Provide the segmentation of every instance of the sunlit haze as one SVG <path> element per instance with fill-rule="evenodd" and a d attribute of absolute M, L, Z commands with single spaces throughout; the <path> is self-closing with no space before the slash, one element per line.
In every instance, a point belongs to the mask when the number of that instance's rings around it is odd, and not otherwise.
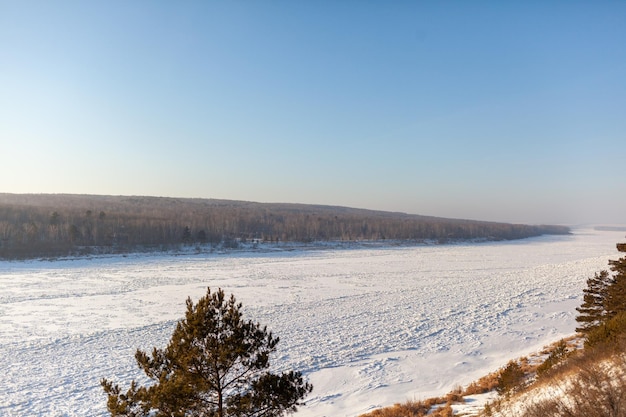
<path fill-rule="evenodd" d="M 64 193 L 192 197 L 337 205 L 458 218 L 530 223 L 626 223 L 626 2 L 606 1 L 507 2 L 211 1 L 170 2 L 160 1 L 0 1 L 0 193 Z"/>

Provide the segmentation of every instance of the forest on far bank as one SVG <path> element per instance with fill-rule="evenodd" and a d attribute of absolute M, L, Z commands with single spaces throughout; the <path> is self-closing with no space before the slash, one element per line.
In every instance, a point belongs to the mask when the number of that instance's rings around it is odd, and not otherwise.
<path fill-rule="evenodd" d="M 136 251 L 172 249 L 184 245 L 203 245 L 235 247 L 242 241 L 275 242 L 353 241 L 403 240 L 408 241 L 435 240 L 441 242 L 466 239 L 509 240 L 549 234 L 566 234 L 570 232 L 566 226 L 514 224 L 453 219 L 332 206 L 278 203 L 261 203 L 225 200 L 132 196 L 111 196 L 52 194 L 0 194 L 0 259 L 15 259 L 100 253 L 120 253 Z"/>

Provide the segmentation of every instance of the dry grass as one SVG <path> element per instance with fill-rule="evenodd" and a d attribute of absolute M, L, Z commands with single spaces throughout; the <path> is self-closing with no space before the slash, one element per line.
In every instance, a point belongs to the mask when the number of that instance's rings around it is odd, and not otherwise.
<path fill-rule="evenodd" d="M 428 415 L 434 417 L 452 417 L 454 414 L 451 404 L 447 404 L 443 406 L 438 408 Z"/>
<path fill-rule="evenodd" d="M 427 415 L 433 417 L 449 417 L 453 416 L 452 404 L 464 402 L 463 396 L 460 387 L 449 393 L 444 397 L 435 397 L 420 401 L 408 401 L 404 403 L 399 403 L 389 407 L 378 409 L 366 414 L 362 414 L 360 417 L 422 417 Z"/>
<path fill-rule="evenodd" d="M 454 415 L 451 405 L 465 402 L 464 396 L 482 394 L 493 391 L 499 386 L 505 367 L 490 373 L 471 383 L 465 388 L 458 386 L 443 397 L 437 397 L 419 401 L 411 401 L 375 410 L 369 413 L 363 414 L 358 417 L 421 417 L 425 416 L 434 417 L 450 417 Z M 526 376 L 526 380 L 532 380 L 538 368 L 553 351 L 564 341 L 570 351 L 579 349 L 582 345 L 580 336 L 576 335 L 554 343 L 545 347 L 539 352 L 528 357 L 522 357 L 516 361 Z"/>
<path fill-rule="evenodd" d="M 509 398 L 503 396 L 485 408 L 484 416 L 529 417 L 626 417 L 626 353 L 626 341 L 617 344 L 603 345 L 597 348 L 580 350 L 581 345 L 580 340 L 567 340 L 568 349 L 574 349 L 563 360 L 543 374 L 524 390 Z"/>
<path fill-rule="evenodd" d="M 452 404 L 464 403 L 465 391 L 459 386 L 454 388 L 451 392 L 442 397 L 435 397 L 420 401 L 408 401 L 402 404 L 398 403 L 390 407 L 381 408 L 358 417 L 422 417 L 427 415 L 433 417 L 452 417 L 453 413 Z"/>
<path fill-rule="evenodd" d="M 497 401 L 486 408 L 484 415 L 488 416 L 525 417 L 626 417 L 626 355 L 620 353 L 594 352 L 591 354 L 571 356 L 565 363 L 549 376 L 538 381 L 525 391 L 513 397 Z"/>
<path fill-rule="evenodd" d="M 500 371 L 496 371 L 482 377 L 478 380 L 471 383 L 467 386 L 463 392 L 463 395 L 474 395 L 486 393 L 494 390 L 498 385 Z"/>
<path fill-rule="evenodd" d="M 378 409 L 366 414 L 361 415 L 360 417 L 421 417 L 426 415 L 430 409 L 430 407 L 425 405 L 422 401 L 408 401 L 402 404 L 399 403 L 389 407 Z"/>

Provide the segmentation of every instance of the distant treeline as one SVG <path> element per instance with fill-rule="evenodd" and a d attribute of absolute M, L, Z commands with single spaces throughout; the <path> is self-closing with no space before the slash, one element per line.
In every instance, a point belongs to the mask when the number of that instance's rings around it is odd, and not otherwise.
<path fill-rule="evenodd" d="M 380 240 L 422 240 L 433 239 L 441 242 L 460 239 L 508 240 L 548 234 L 568 234 L 570 229 L 560 226 L 537 226 L 450 219 L 339 207 L 295 204 L 272 204 L 206 199 L 179 199 L 175 198 L 42 194 L 0 194 L 0 257 L 7 259 L 94 253 L 111 253 L 175 248 L 181 245 L 204 245 L 236 247 L 240 241 L 279 242 L 347 241 Z"/>

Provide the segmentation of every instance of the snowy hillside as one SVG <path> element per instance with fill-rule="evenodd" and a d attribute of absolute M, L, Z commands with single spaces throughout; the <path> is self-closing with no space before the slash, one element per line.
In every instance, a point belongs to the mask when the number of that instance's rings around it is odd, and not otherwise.
<path fill-rule="evenodd" d="M 617 257 L 614 243 L 623 240 L 623 232 L 580 230 L 569 236 L 547 236 L 511 242 L 397 248 L 249 253 L 177 256 L 131 256 L 58 261 L 0 262 L 0 354 L 6 364 L 0 391 L 0 416 L 106 416 L 105 397 L 99 383 L 102 376 L 125 385 L 132 379 L 142 377 L 132 358 L 137 348 L 164 347 L 176 321 L 183 315 L 186 296 L 199 299 L 210 285 L 235 294 L 247 316 L 262 323 L 280 337 L 279 351 L 272 361 L 277 368 L 301 370 L 315 387 L 298 416 L 354 416 L 380 406 L 443 394 L 457 384 L 465 384 L 517 357 L 573 332 L 575 309 L 579 304 L 586 279 L 607 266 L 608 259 Z"/>

